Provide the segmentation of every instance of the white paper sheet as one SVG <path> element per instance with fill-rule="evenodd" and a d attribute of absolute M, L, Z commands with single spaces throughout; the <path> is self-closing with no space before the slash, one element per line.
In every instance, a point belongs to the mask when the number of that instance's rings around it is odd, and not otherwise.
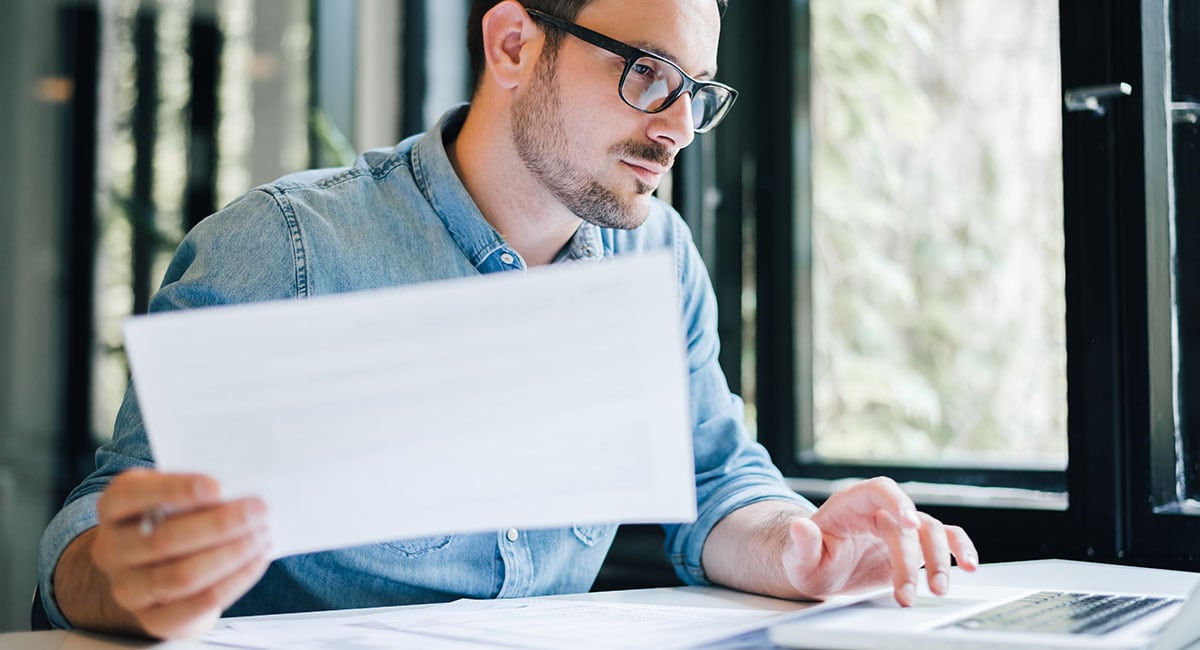
<path fill-rule="evenodd" d="M 475 649 L 494 647 L 491 643 L 439 637 L 408 631 L 404 628 L 436 615 L 438 605 L 368 610 L 354 610 L 343 613 L 319 613 L 311 617 L 290 615 L 285 617 L 260 619 L 255 617 L 224 619 L 199 640 L 206 643 L 257 650 L 281 649 L 296 650 L 390 650 L 397 648 L 420 648 L 429 650 L 450 649 Z M 385 611 L 387 623 L 376 620 Z"/>
<path fill-rule="evenodd" d="M 701 646 L 749 631 L 761 629 L 773 621 L 792 614 L 769 610 L 680 606 L 540 599 L 502 600 L 486 601 L 461 600 L 439 607 L 441 615 L 396 628 L 409 633 L 420 633 L 434 637 L 542 650 L 557 650 L 563 648 L 609 650 L 622 648 L 668 650 Z M 384 617 L 379 623 L 387 625 Z"/>
<path fill-rule="evenodd" d="M 268 505 L 274 556 L 434 534 L 609 522 L 677 522 L 694 520 L 696 507 L 684 354 L 674 262 L 667 253 L 658 253 L 591 264 L 572 264 L 383 290 L 291 301 L 194 310 L 132 318 L 125 325 L 126 346 L 152 451 L 160 470 L 208 473 L 219 480 L 225 497 L 259 495 Z"/>
<path fill-rule="evenodd" d="M 286 648 L 320 649 L 410 647 L 430 648 L 455 647 L 499 647 L 556 650 L 563 648 L 606 650 L 625 648 L 652 648 L 663 650 L 702 647 L 741 647 L 732 637 L 765 629 L 770 624 L 808 614 L 806 606 L 818 611 L 838 606 L 842 603 L 795 603 L 795 610 L 681 606 L 536 598 L 491 600 L 463 600 L 420 608 L 402 607 L 313 619 L 227 621 L 201 638 L 205 642 L 253 649 Z"/>

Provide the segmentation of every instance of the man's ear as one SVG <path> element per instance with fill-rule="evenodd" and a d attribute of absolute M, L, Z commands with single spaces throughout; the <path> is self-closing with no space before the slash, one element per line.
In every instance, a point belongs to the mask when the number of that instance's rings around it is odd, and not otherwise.
<path fill-rule="evenodd" d="M 499 3 L 486 13 L 482 20 L 482 49 L 486 66 L 485 75 L 489 75 L 501 88 L 510 89 L 516 87 L 521 81 L 523 68 L 536 62 L 543 39 L 540 32 L 521 4 L 515 0 L 506 0 Z"/>

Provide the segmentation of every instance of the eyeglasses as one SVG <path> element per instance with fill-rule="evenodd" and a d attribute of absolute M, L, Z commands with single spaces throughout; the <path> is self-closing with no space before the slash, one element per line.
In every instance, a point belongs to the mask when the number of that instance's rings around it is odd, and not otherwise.
<path fill-rule="evenodd" d="M 620 80 L 619 94 L 626 104 L 642 112 L 653 114 L 668 109 L 683 93 L 691 93 L 690 109 L 695 132 L 703 133 L 712 129 L 725 117 L 737 96 L 737 90 L 721 83 L 697 80 L 689 76 L 676 64 L 662 57 L 621 42 L 594 31 L 535 9 L 525 8 L 531 17 L 572 35 L 586 42 L 624 58 L 625 66 Z"/>

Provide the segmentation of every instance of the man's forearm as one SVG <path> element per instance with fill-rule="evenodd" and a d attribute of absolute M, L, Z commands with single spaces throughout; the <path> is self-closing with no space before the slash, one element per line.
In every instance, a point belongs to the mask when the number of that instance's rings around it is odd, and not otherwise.
<path fill-rule="evenodd" d="M 145 635 L 143 631 L 129 612 L 115 603 L 112 597 L 108 579 L 95 565 L 92 559 L 91 548 L 96 532 L 94 528 L 83 533 L 68 545 L 59 560 L 53 578 L 56 600 L 60 610 L 73 627 L 96 631 L 129 635 Z"/>
<path fill-rule="evenodd" d="M 775 500 L 757 502 L 734 511 L 721 520 L 709 534 L 702 551 L 702 561 L 706 576 L 715 583 L 744 591 L 786 598 L 803 597 L 788 580 L 781 559 L 785 546 L 788 542 L 788 525 L 796 518 L 810 515 L 811 511 L 790 502 Z"/>

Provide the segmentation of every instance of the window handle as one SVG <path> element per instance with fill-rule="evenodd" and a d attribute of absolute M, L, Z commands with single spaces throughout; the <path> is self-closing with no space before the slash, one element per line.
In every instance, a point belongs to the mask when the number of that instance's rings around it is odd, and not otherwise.
<path fill-rule="evenodd" d="M 1098 116 L 1103 116 L 1106 112 L 1105 106 L 1099 100 L 1131 95 L 1132 89 L 1131 84 L 1122 82 L 1121 83 L 1082 87 L 1066 91 L 1064 95 L 1064 103 L 1067 110 L 1071 112 L 1089 111 Z"/>
<path fill-rule="evenodd" d="M 1200 103 L 1196 102 L 1170 102 L 1169 109 L 1172 116 L 1173 123 L 1178 124 L 1197 124 L 1200 120 Z"/>

